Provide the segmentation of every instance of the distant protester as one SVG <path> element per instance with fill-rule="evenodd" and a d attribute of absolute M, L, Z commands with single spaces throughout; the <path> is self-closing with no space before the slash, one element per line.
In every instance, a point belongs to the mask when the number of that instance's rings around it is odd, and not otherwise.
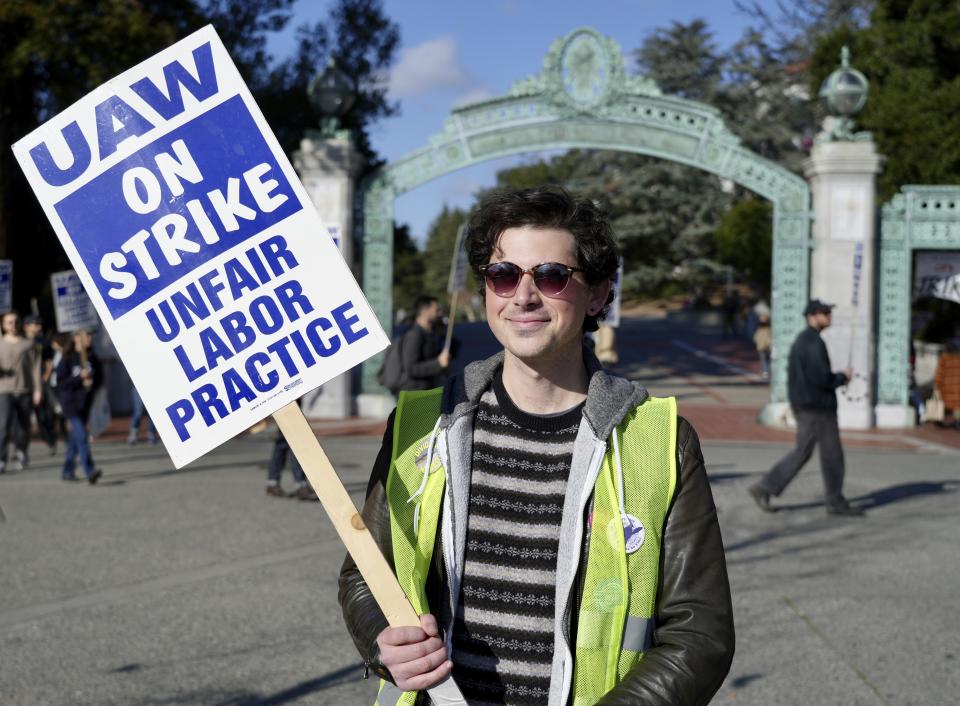
<path fill-rule="evenodd" d="M 2 316 L 2 337 L 0 341 L 0 473 L 7 469 L 7 442 L 12 438 L 15 449 L 10 465 L 11 470 L 21 470 L 27 466 L 33 408 L 42 401 L 42 393 L 39 357 L 34 354 L 34 341 L 20 335 L 20 320 L 17 311 L 9 311 Z"/>
<path fill-rule="evenodd" d="M 94 394 L 102 383 L 102 365 L 92 349 L 92 338 L 86 330 L 76 330 L 65 346 L 62 357 L 57 367 L 57 393 L 64 416 L 67 420 L 69 428 L 68 444 L 62 474 L 63 481 L 76 481 L 75 465 L 78 459 L 90 484 L 95 484 L 103 474 L 95 467 L 91 452 L 87 427 Z"/>

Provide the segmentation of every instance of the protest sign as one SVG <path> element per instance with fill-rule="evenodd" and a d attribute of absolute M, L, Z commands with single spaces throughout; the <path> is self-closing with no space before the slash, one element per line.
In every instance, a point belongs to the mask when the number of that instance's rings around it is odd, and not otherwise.
<path fill-rule="evenodd" d="M 138 389 L 176 467 L 183 466 L 310 390 L 383 349 L 389 342 L 332 241 L 323 224 L 213 28 L 207 27 L 111 80 L 15 144 L 14 151 Z"/>
<path fill-rule="evenodd" d="M 466 287 L 468 263 L 468 258 L 464 243 L 466 227 L 461 225 L 457 233 L 455 245 L 453 253 L 450 275 L 448 281 L 448 294 L 454 294 L 463 291 Z"/>
<path fill-rule="evenodd" d="M 467 253 L 464 246 L 464 241 L 466 229 L 465 225 L 461 225 L 457 233 L 451 264 L 451 269 L 448 281 L 448 292 L 450 296 L 449 317 L 443 350 L 449 352 L 451 346 L 456 314 L 458 294 L 465 289 L 466 284 L 468 261 Z"/>
<path fill-rule="evenodd" d="M 13 263 L 11 260 L 0 260 L 0 312 L 6 312 L 12 310 L 12 293 Z"/>
<path fill-rule="evenodd" d="M 17 143 L 14 152 L 138 389 L 176 467 L 183 466 L 312 389 L 383 349 L 389 342 L 331 238 L 316 236 L 327 231 L 213 28 L 208 26 L 100 87 Z"/>
<path fill-rule="evenodd" d="M 98 323 L 97 313 L 76 272 L 71 270 L 51 274 L 51 284 L 54 302 L 56 326 L 58 332 L 71 332 L 80 329 L 91 329 L 97 327 Z"/>
<path fill-rule="evenodd" d="M 960 302 L 960 252 L 952 251 L 924 251 L 917 253 L 914 283 L 914 298 L 931 297 Z"/>
<path fill-rule="evenodd" d="M 185 465 L 272 413 L 391 625 L 419 625 L 418 619 L 294 400 L 384 349 L 389 342 L 337 248 L 321 220 L 213 28 L 208 26 L 100 87 L 14 145 L 17 158 L 125 364 L 176 467 Z M 438 704 L 464 704 L 454 683 L 448 679 L 432 699 Z"/>

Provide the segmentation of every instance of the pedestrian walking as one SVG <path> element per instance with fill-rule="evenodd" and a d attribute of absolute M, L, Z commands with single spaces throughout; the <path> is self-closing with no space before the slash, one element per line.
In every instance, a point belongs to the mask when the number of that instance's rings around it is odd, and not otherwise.
<path fill-rule="evenodd" d="M 7 468 L 7 443 L 12 439 L 14 447 L 14 454 L 9 466 L 14 472 L 27 467 L 33 408 L 41 402 L 40 360 L 34 353 L 34 342 L 20 335 L 20 318 L 15 310 L 4 314 L 0 320 L 2 335 L 0 339 L 0 474 Z"/>
<path fill-rule="evenodd" d="M 470 217 L 466 242 L 470 265 L 484 289 L 486 319 L 504 350 L 487 360 L 474 362 L 441 389 L 402 393 L 388 424 L 368 488 L 363 518 L 421 618 L 421 627 L 391 628 L 349 556 L 340 575 L 340 600 L 349 630 L 367 666 L 383 679 L 377 703 L 413 704 L 421 691 L 453 674 L 468 703 L 526 704 L 611 703 L 706 704 L 728 674 L 734 647 L 732 612 L 721 534 L 698 440 L 690 424 L 677 416 L 674 398 L 654 399 L 641 385 L 606 371 L 581 341 L 606 314 L 619 255 L 608 220 L 591 200 L 574 198 L 559 187 L 493 193 Z"/>
<path fill-rule="evenodd" d="M 40 384 L 40 402 L 34 405 L 34 412 L 40 437 L 47 445 L 51 454 L 55 453 L 57 436 L 55 425 L 55 416 L 53 395 L 49 382 L 53 369 L 53 359 L 54 353 L 51 343 L 44 334 L 42 317 L 30 314 L 24 317 L 23 323 L 24 337 L 33 343 L 33 353 L 35 360 L 39 362 Z"/>
<path fill-rule="evenodd" d="M 819 445 L 826 509 L 829 514 L 850 517 L 863 516 L 863 510 L 850 505 L 842 491 L 845 472 L 844 457 L 838 428 L 836 390 L 852 379 L 852 369 L 832 372 L 828 352 L 820 334 L 832 323 L 832 306 L 814 298 L 809 301 L 804 311 L 808 327 L 794 341 L 789 355 L 788 378 L 789 399 L 797 422 L 796 447 L 785 456 L 758 482 L 749 488 L 749 493 L 761 509 L 768 512 L 775 511 L 770 502 L 771 496 L 779 496 L 811 457 L 815 448 Z"/>
<path fill-rule="evenodd" d="M 131 421 L 128 436 L 128 443 L 133 446 L 138 442 L 139 436 L 139 429 L 143 418 L 146 417 L 147 422 L 146 427 L 146 440 L 148 444 L 153 445 L 157 443 L 158 439 L 155 427 L 149 415 L 146 411 L 145 406 L 141 397 L 135 386 L 131 382 Z"/>
<path fill-rule="evenodd" d="M 753 339 L 761 364 L 761 374 L 764 380 L 769 379 L 770 363 L 773 340 L 769 316 L 760 315 L 756 321 L 756 327 L 753 334 Z"/>
<path fill-rule="evenodd" d="M 79 460 L 89 484 L 96 484 L 103 473 L 94 466 L 87 427 L 95 391 L 102 385 L 102 367 L 98 358 L 92 349 L 92 338 L 85 329 L 75 330 L 66 345 L 57 368 L 57 382 L 56 389 L 63 413 L 68 422 L 69 434 L 62 475 L 63 481 L 76 481 L 75 464 Z"/>
<path fill-rule="evenodd" d="M 318 497 L 310 485 L 299 462 L 282 433 L 277 430 L 268 467 L 268 478 L 265 492 L 269 497 L 294 498 L 305 501 L 317 501 Z M 284 490 L 281 483 L 282 472 L 289 460 L 291 473 L 296 487 L 289 494 Z"/>

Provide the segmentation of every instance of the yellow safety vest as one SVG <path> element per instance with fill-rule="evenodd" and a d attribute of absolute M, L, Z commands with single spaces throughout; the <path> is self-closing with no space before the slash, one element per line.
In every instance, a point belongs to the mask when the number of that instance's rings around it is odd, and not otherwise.
<path fill-rule="evenodd" d="M 674 398 L 648 398 L 625 417 L 616 430 L 623 471 L 624 507 L 627 520 L 622 519 L 618 492 L 619 478 L 613 445 L 609 444 L 594 486 L 592 519 L 587 564 L 577 626 L 573 683 L 574 706 L 591 706 L 610 690 L 643 658 L 643 646 L 649 643 L 652 630 L 664 521 L 676 488 L 676 402 Z M 439 416 L 442 389 L 401 393 L 394 422 L 392 458 L 386 489 L 390 515 L 395 572 L 402 587 L 418 614 L 429 612 L 425 589 L 434 548 L 447 475 L 437 455 L 433 455 L 426 486 L 414 502 L 407 502 L 421 487 L 431 433 Z M 404 692 L 382 679 L 375 706 L 413 706 L 418 692 Z"/>

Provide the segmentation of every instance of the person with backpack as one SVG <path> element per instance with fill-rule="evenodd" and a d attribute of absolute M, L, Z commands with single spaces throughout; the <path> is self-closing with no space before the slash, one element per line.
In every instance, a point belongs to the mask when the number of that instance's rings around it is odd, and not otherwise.
<path fill-rule="evenodd" d="M 443 317 L 438 298 L 426 294 L 416 297 L 414 308 L 415 315 L 412 325 L 396 339 L 386 355 L 378 376 L 379 382 L 396 395 L 402 390 L 428 390 L 443 384 L 450 361 L 450 351 L 443 349 L 443 339 L 434 333 L 435 323 Z"/>

